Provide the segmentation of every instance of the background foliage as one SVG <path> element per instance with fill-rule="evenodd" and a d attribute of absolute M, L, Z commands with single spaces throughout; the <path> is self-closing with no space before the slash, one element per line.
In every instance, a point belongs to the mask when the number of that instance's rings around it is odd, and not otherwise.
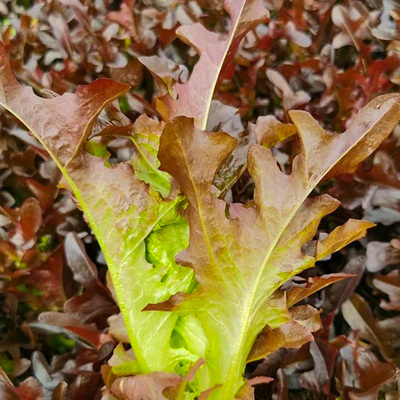
<path fill-rule="evenodd" d="M 57 187 L 61 175 L 42 147 L 9 113 L 1 112 L 0 117 L 0 308 L 0 397 L 6 399 L 112 399 L 107 389 L 112 353 L 118 342 L 129 342 L 107 276 L 107 270 L 99 247 L 69 193 Z M 315 193 L 328 193 L 342 201 L 339 209 L 324 220 L 320 236 L 351 218 L 365 218 L 378 224 L 368 236 L 318 264 L 316 268 L 302 273 L 304 277 L 344 271 L 358 276 L 334 285 L 306 300 L 323 311 L 324 328 L 315 334 L 315 340 L 299 349 L 281 349 L 260 362 L 251 364 L 246 374 L 250 378 L 261 376 L 272 377 L 271 383 L 258 385 L 255 393 L 259 399 L 396 399 L 400 390 L 397 369 L 400 365 L 400 206 L 400 131 L 396 130 L 353 176 L 343 175 L 319 185 Z M 327 131 L 344 131 L 360 108 L 379 94 L 398 91 L 400 80 L 400 12 L 396 0 L 343 1 L 275 0 L 265 2 L 271 13 L 271 21 L 252 30 L 245 39 L 226 78 L 218 83 L 214 106 L 218 113 L 226 112 L 231 131 L 236 131 L 240 140 L 247 141 L 246 127 L 261 115 L 273 115 L 283 122 L 288 122 L 288 109 L 308 110 Z M 185 80 L 199 57 L 193 50 L 175 38 L 176 27 L 199 21 L 212 31 L 225 33 L 229 28 L 222 2 L 217 0 L 180 1 L 162 0 L 123 1 L 89 0 L 3 0 L 0 4 L 1 38 L 9 51 L 13 69 L 19 80 L 46 96 L 54 97 L 100 77 L 109 77 L 131 85 L 132 90 L 115 104 L 131 122 L 144 113 L 157 118 L 153 101 L 157 91 L 153 76 L 138 59 L 143 56 L 160 55 L 166 62 L 156 66 L 167 91 L 173 80 Z M 253 197 L 253 182 L 246 172 L 227 194 L 227 199 L 244 203 Z M 130 158 L 134 150 L 128 139 L 121 138 L 107 143 L 114 164 Z M 278 145 L 275 154 L 283 170 L 287 168 L 298 147 L 295 136 Z M 110 108 L 100 116 L 95 129 L 110 125 L 124 125 L 126 121 Z M 232 118 L 232 109 L 223 108 L 222 104 L 237 108 L 241 118 Z"/>

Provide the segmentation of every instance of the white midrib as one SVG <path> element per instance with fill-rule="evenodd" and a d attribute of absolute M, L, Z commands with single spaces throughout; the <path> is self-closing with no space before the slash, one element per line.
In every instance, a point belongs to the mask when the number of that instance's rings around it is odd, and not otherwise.
<path fill-rule="evenodd" d="M 205 111 L 200 127 L 201 130 L 205 130 L 207 125 L 208 120 L 212 101 L 214 94 L 216 86 L 218 80 L 226 58 L 235 36 L 235 33 L 240 22 L 241 18 L 245 5 L 248 0 L 244 0 L 239 14 L 235 25 L 231 27 L 231 31 L 227 41 L 227 46 L 225 47 L 225 51 L 221 60 L 218 66 L 217 72 L 206 103 L 206 107 Z"/>

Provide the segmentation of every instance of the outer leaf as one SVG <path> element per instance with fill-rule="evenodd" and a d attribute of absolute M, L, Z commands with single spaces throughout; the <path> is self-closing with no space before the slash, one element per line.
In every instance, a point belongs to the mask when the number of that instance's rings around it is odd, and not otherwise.
<path fill-rule="evenodd" d="M 341 273 L 334 274 L 324 275 L 320 277 L 315 277 L 309 278 L 305 285 L 301 285 L 293 286 L 287 293 L 287 302 L 289 306 L 291 306 L 299 302 L 314 293 L 324 288 L 329 285 L 347 278 L 351 277 L 352 275 Z"/>
<path fill-rule="evenodd" d="M 350 243 L 360 238 L 365 236 L 366 230 L 370 228 L 375 226 L 375 224 L 368 221 L 350 219 L 343 225 L 338 227 L 330 234 L 324 240 L 317 242 L 316 255 L 316 259 L 320 260 L 346 246 Z"/>
<path fill-rule="evenodd" d="M 33 399 L 38 400 L 44 400 L 45 398 L 43 391 L 43 387 L 34 377 L 29 377 L 20 383 L 18 387 L 14 387 L 12 383 L 6 374 L 0 366 L 0 395 L 3 400 L 29 400 Z"/>
<path fill-rule="evenodd" d="M 311 390 L 316 391 L 319 393 L 327 394 L 331 392 L 330 388 L 331 384 L 331 379 L 334 372 L 335 363 L 338 351 L 332 344 L 323 342 L 318 339 L 310 344 L 309 350 L 313 360 L 314 368 L 311 370 L 303 372 L 299 377 L 299 381 L 302 387 Z"/>
<path fill-rule="evenodd" d="M 87 86 L 79 87 L 76 94 L 68 94 L 52 99 L 38 98 L 30 88 L 21 86 L 12 74 L 3 45 L 0 42 L 0 104 L 17 116 L 39 140 L 55 161 L 82 208 L 91 227 L 99 242 L 110 270 L 119 305 L 121 309 L 138 364 L 138 369 L 144 372 L 158 370 L 170 372 L 181 359 L 196 361 L 197 357 L 182 349 L 171 349 L 170 340 L 178 316 L 158 313 L 143 314 L 140 310 L 150 302 L 163 301 L 178 290 L 186 291 L 193 272 L 176 265 L 152 267 L 146 259 L 146 240 L 155 228 L 160 230 L 181 220 L 177 208 L 183 199 L 174 197 L 167 201 L 136 176 L 131 165 L 123 163 L 108 167 L 106 160 L 87 154 L 84 146 L 96 118 L 104 106 L 127 90 L 128 86 L 105 79 L 98 80 Z M 177 240 L 177 234 L 182 233 L 169 227 L 170 243 L 177 241 L 177 251 L 182 250 L 187 244 Z M 182 285 L 176 285 L 175 273 L 167 274 L 172 267 L 182 281 Z M 148 170 L 147 177 L 154 184 Z M 142 168 L 143 180 L 147 175 Z M 154 333 L 154 327 L 160 328 Z"/>
<path fill-rule="evenodd" d="M 192 381 L 194 376 L 203 363 L 204 361 L 200 359 L 193 365 L 191 367 L 188 373 L 183 378 L 175 374 L 160 372 L 154 372 L 149 374 L 139 375 L 133 377 L 121 378 L 114 382 L 111 388 L 112 393 L 120 400 L 162 400 L 175 399 L 179 398 L 184 391 L 187 383 Z"/>
<path fill-rule="evenodd" d="M 257 143 L 265 147 L 272 147 L 278 143 L 290 137 L 296 133 L 296 128 L 291 124 L 284 124 L 279 121 L 273 116 L 258 117 L 256 124 L 249 124 L 249 129 L 255 137 Z"/>
<path fill-rule="evenodd" d="M 42 210 L 39 204 L 39 201 L 34 198 L 28 198 L 23 204 L 20 210 L 20 222 L 22 234 L 25 240 L 31 239 L 37 232 L 40 228 L 42 223 Z"/>
<path fill-rule="evenodd" d="M 138 178 L 149 184 L 154 190 L 159 191 L 164 198 L 169 194 L 170 190 L 169 175 L 163 172 L 158 170 L 159 164 L 157 157 L 160 137 L 165 124 L 151 119 L 144 114 L 132 124 L 120 126 L 108 126 L 96 135 L 103 137 L 130 137 L 135 147 L 135 150 L 130 162 L 133 167 Z"/>
<path fill-rule="evenodd" d="M 118 379 L 112 386 L 112 392 L 115 397 L 120 400 L 168 400 L 168 398 L 164 396 L 163 392 L 167 389 L 176 386 L 181 382 L 181 378 L 177 375 L 164 372 L 154 372 L 149 374 L 139 375 L 132 377 Z"/>
<path fill-rule="evenodd" d="M 378 272 L 384 268 L 389 265 L 397 265 L 400 261 L 400 253 L 399 249 L 395 247 L 390 243 L 384 242 L 370 241 L 367 246 L 366 257 L 366 267 L 368 271 L 374 273 Z"/>
<path fill-rule="evenodd" d="M 304 344 L 314 340 L 312 333 L 322 328 L 318 310 L 308 305 L 305 306 L 298 306 L 290 310 L 292 320 L 284 324 L 277 328 L 272 329 L 267 325 L 258 336 L 254 344 L 253 348 L 248 357 L 248 361 L 254 361 L 263 358 L 282 347 L 289 348 L 299 348 Z"/>
<path fill-rule="evenodd" d="M 124 321 L 121 313 L 118 314 L 110 316 L 107 320 L 109 327 L 109 334 L 118 342 L 125 343 L 129 343 L 130 341 Z"/>
<path fill-rule="evenodd" d="M 160 192 L 163 197 L 166 197 L 170 191 L 169 175 L 158 170 L 160 164 L 157 158 L 160 137 L 164 126 L 162 123 L 152 120 L 144 114 L 136 120 L 132 130 L 131 139 L 135 146 L 136 150 L 132 159 L 131 163 L 134 168 L 136 175 L 142 180 L 149 184 L 155 190 Z"/>
<path fill-rule="evenodd" d="M 175 92 L 175 99 L 166 95 L 159 99 L 158 109 L 165 120 L 171 120 L 178 116 L 194 117 L 196 125 L 202 129 L 206 128 L 211 102 L 218 80 L 231 66 L 230 64 L 240 43 L 246 34 L 260 23 L 265 22 L 269 16 L 269 12 L 264 7 L 261 0 L 225 0 L 225 8 L 231 16 L 231 27 L 227 39 L 220 39 L 218 34 L 207 31 L 201 24 L 187 25 L 180 27 L 177 31 L 177 35 L 186 43 L 194 47 L 200 55 L 200 59 L 195 66 L 191 75 L 186 83 L 176 83 L 174 87 Z"/>
<path fill-rule="evenodd" d="M 234 149 L 235 141 L 228 134 L 203 132 L 194 128 L 192 120 L 182 117 L 167 125 L 161 139 L 159 156 L 161 169 L 173 175 L 188 198 L 187 216 L 190 224 L 190 244 L 188 249 L 179 255 L 181 265 L 191 265 L 201 287 L 190 296 L 180 294 L 159 305 L 151 305 L 146 309 L 174 310 L 182 313 L 195 311 L 209 337 L 209 351 L 206 355 L 206 366 L 209 372 L 209 385 L 223 384 L 210 395 L 214 399 L 232 400 L 243 383 L 241 375 L 253 343 L 265 325 L 275 328 L 288 320 L 287 310 L 274 303 L 271 296 L 280 285 L 299 272 L 314 265 L 315 258 L 302 253 L 302 246 L 313 238 L 321 218 L 335 209 L 339 203 L 327 195 L 306 199 L 321 180 L 330 173 L 351 170 L 387 137 L 400 119 L 399 95 L 389 95 L 374 100 L 362 111 L 343 135 L 327 135 L 306 112 L 297 111 L 290 114 L 301 138 L 301 153 L 294 160 L 291 175 L 286 175 L 280 171 L 269 149 L 255 145 L 250 148 L 248 165 L 255 184 L 254 208 L 247 208 L 239 204 L 229 206 L 211 194 L 211 186 L 216 172 Z M 338 243 L 335 234 L 329 239 L 333 241 L 329 248 L 337 251 L 355 236 L 345 227 Z"/>

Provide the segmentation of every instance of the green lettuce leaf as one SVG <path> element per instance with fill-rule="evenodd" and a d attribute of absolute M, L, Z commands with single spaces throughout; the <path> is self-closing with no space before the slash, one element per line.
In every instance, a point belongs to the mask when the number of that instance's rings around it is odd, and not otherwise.
<path fill-rule="evenodd" d="M 130 126 L 104 128 L 98 135 L 117 136 L 121 134 L 131 137 L 135 150 L 131 161 L 110 165 L 107 148 L 95 138 L 90 139 L 96 119 L 105 106 L 128 90 L 127 86 L 103 78 L 59 98 L 45 99 L 36 96 L 31 89 L 20 85 L 12 74 L 4 47 L 0 43 L 0 104 L 22 121 L 49 153 L 63 173 L 66 184 L 76 197 L 104 253 L 133 350 L 132 357 L 124 353 L 121 346 L 116 350 L 114 370 L 122 375 L 137 375 L 120 379 L 113 390 L 123 399 L 136 399 L 145 394 L 154 400 L 162 398 L 227 400 L 251 398 L 253 390 L 243 377 L 246 361 L 261 357 L 280 346 L 296 347 L 312 339 L 311 333 L 319 328 L 318 311 L 308 307 L 290 307 L 308 291 L 316 290 L 322 283 L 288 295 L 280 287 L 290 278 L 363 235 L 373 224 L 366 221 L 350 220 L 304 251 L 304 245 L 313 240 L 321 219 L 338 208 L 339 202 L 328 195 L 309 197 L 319 182 L 339 174 L 352 172 L 390 133 L 400 119 L 400 95 L 388 95 L 377 98 L 361 111 L 345 133 L 328 135 L 307 112 L 291 111 L 290 115 L 300 139 L 301 153 L 294 159 L 290 176 L 282 172 L 268 147 L 294 133 L 292 127 L 284 126 L 280 132 L 268 128 L 265 134 L 260 130 L 260 145 L 250 145 L 247 161 L 240 150 L 241 172 L 246 165 L 255 184 L 254 202 L 247 205 L 226 203 L 215 196 L 215 176 L 237 147 L 237 141 L 226 133 L 202 131 L 207 122 L 212 97 L 217 82 L 229 69 L 229 61 L 247 31 L 266 18 L 267 14 L 260 0 L 227 0 L 225 5 L 233 20 L 229 38 L 221 40 L 198 24 L 180 29 L 181 37 L 201 52 L 200 60 L 187 83 L 174 85 L 177 98 L 161 98 L 168 124 L 164 125 L 143 116 Z M 296 337 L 288 337 L 291 330 L 296 331 Z"/>
<path fill-rule="evenodd" d="M 187 245 L 187 224 L 178 213 L 185 199 L 172 193 L 168 199 L 162 198 L 169 193 L 169 182 L 166 174 L 156 170 L 158 161 L 155 157 L 162 125 L 143 116 L 131 129 L 138 152 L 132 159 L 132 165 L 125 163 L 110 166 L 106 158 L 108 153 L 88 140 L 97 117 L 105 106 L 129 89 L 126 85 L 106 79 L 100 79 L 86 86 L 79 87 L 75 94 L 67 94 L 50 100 L 36 96 L 30 88 L 19 85 L 12 73 L 4 47 L 0 42 L 0 104 L 21 120 L 46 149 L 63 173 L 66 184 L 76 197 L 102 249 L 110 271 L 118 302 L 123 315 L 137 363 L 132 372 L 166 371 L 173 372 L 182 359 L 194 362 L 199 358 L 183 348 L 173 348 L 170 344 L 171 336 L 179 316 L 157 312 L 143 313 L 141 309 L 150 302 L 164 301 L 178 291 L 190 291 L 193 286 L 193 271 L 174 263 L 174 253 L 184 249 Z M 168 234 L 168 242 L 161 240 Z M 138 169 L 136 174 L 132 166 Z"/>
<path fill-rule="evenodd" d="M 244 383 L 242 376 L 249 352 L 263 354 L 252 347 L 257 337 L 267 324 L 272 330 L 292 320 L 284 296 L 276 296 L 276 290 L 289 279 L 304 270 L 314 266 L 315 262 L 364 235 L 367 229 L 375 225 L 369 222 L 351 220 L 316 244 L 314 255 L 304 254 L 301 248 L 314 237 L 321 219 L 338 208 L 339 202 L 328 195 L 307 198 L 321 180 L 339 173 L 351 172 L 389 135 L 400 119 L 400 95 L 387 95 L 375 99 L 361 111 L 345 133 L 328 135 L 307 112 L 293 111 L 289 113 L 300 137 L 301 151 L 293 161 L 291 174 L 287 175 L 279 169 L 270 149 L 257 145 L 250 146 L 248 158 L 248 169 L 255 183 L 254 207 L 227 203 L 213 196 L 212 184 L 216 173 L 236 147 L 236 140 L 224 132 L 209 133 L 195 128 L 193 119 L 181 117 L 166 125 L 161 139 L 159 155 L 162 170 L 173 176 L 188 199 L 187 216 L 190 226 L 189 247 L 177 256 L 180 264 L 194 269 L 200 287 L 191 294 L 178 293 L 165 302 L 147 306 L 146 310 L 163 310 L 182 315 L 195 314 L 200 320 L 208 339 L 206 362 L 202 369 L 209 375 L 202 378 L 209 387 L 221 385 L 212 392 L 210 399 L 233 400 Z"/>

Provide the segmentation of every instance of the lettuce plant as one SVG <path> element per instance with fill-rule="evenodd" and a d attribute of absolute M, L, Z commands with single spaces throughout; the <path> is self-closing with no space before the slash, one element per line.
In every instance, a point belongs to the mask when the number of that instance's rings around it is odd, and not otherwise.
<path fill-rule="evenodd" d="M 105 78 L 78 88 L 77 92 L 50 99 L 40 98 L 28 87 L 20 85 L 12 73 L 4 46 L 0 44 L 0 104 L 20 119 L 49 153 L 63 174 L 62 185 L 73 193 L 100 245 L 108 265 L 116 295 L 128 332 L 134 356 L 130 357 L 120 346 L 115 349 L 113 373 L 119 377 L 112 385 L 112 393 L 120 399 L 253 399 L 252 382 L 244 379 L 244 369 L 248 361 L 260 359 L 280 347 L 298 347 L 312 339 L 312 332 L 320 328 L 319 311 L 310 306 L 294 305 L 310 294 L 346 276 L 338 274 L 316 278 L 304 286 L 294 286 L 288 290 L 280 289 L 288 280 L 349 243 L 362 237 L 373 224 L 367 221 L 351 220 L 335 229 L 323 239 L 314 239 L 320 220 L 339 206 L 339 202 L 328 195 L 311 195 L 319 182 L 343 173 L 352 173 L 361 161 L 371 154 L 391 132 L 400 119 L 400 95 L 388 95 L 377 98 L 360 111 L 344 134 L 329 134 L 305 111 L 290 111 L 291 125 L 284 125 L 270 117 L 262 118 L 249 130 L 252 137 L 247 143 L 240 142 L 227 132 L 213 131 L 209 124 L 213 95 L 219 80 L 230 76 L 235 52 L 246 33 L 269 18 L 260 0 L 227 0 L 225 6 L 231 18 L 229 37 L 222 39 L 199 24 L 178 28 L 178 36 L 198 51 L 200 58 L 187 82 L 166 78 L 160 69 L 161 61 L 153 57 L 141 59 L 158 81 L 160 94 L 155 104 L 164 121 L 160 122 L 143 115 L 132 124 L 120 127 L 110 126 L 99 132 L 96 122 L 103 109 L 129 89 L 126 85 Z M 294 133 L 298 135 L 301 150 L 293 160 L 291 174 L 281 171 L 270 147 Z M 228 204 L 222 196 L 247 168 L 254 182 L 254 200 L 248 204 Z M 122 136 L 131 138 L 135 151 L 130 161 L 111 165 L 105 142 L 97 138 Z M 222 183 L 217 191 L 216 176 Z"/>

